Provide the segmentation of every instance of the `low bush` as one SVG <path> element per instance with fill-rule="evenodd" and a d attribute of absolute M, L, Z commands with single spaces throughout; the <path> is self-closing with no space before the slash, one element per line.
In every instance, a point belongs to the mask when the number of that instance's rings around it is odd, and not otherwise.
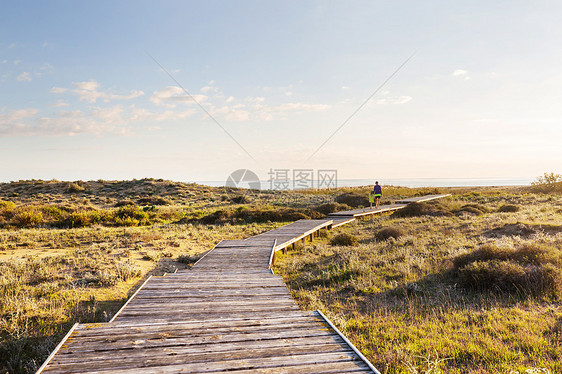
<path fill-rule="evenodd" d="M 0 211 L 12 211 L 17 206 L 12 201 L 8 201 L 0 200 Z"/>
<path fill-rule="evenodd" d="M 125 262 L 115 263 L 115 273 L 117 278 L 121 281 L 127 281 L 131 279 L 139 277 L 141 274 L 141 270 L 135 266 L 130 262 Z"/>
<path fill-rule="evenodd" d="M 296 221 L 301 219 L 320 218 L 324 217 L 319 213 L 312 210 L 301 210 L 286 208 L 288 209 L 252 208 L 241 207 L 235 210 L 218 210 L 212 213 L 199 218 L 196 218 L 195 221 L 205 224 L 221 224 L 229 222 L 238 222 L 242 221 L 248 223 L 279 222 L 287 222 Z"/>
<path fill-rule="evenodd" d="M 238 195 L 231 198 L 230 197 L 230 201 L 236 204 L 244 204 L 249 202 L 249 198 L 247 196 L 243 195 Z"/>
<path fill-rule="evenodd" d="M 562 193 L 562 174 L 550 173 L 544 173 L 542 176 L 538 177 L 536 181 L 532 182 L 532 185 L 530 189 L 532 192 L 545 193 L 551 193 L 555 192 Z"/>
<path fill-rule="evenodd" d="M 213 224 L 224 223 L 230 220 L 233 215 L 233 211 L 218 210 L 208 215 L 202 217 L 198 219 L 199 222 L 205 224 Z"/>
<path fill-rule="evenodd" d="M 426 215 L 435 216 L 451 216 L 452 213 L 448 207 L 438 202 L 433 202 L 429 203 L 425 202 L 414 202 L 409 204 L 405 207 L 396 211 L 391 215 L 394 217 L 414 217 Z"/>
<path fill-rule="evenodd" d="M 27 210 L 20 210 L 15 213 L 13 217 L 13 222 L 16 227 L 24 228 L 25 227 L 30 227 L 39 225 L 43 223 L 43 215 L 39 212 L 35 211 L 31 209 Z"/>
<path fill-rule="evenodd" d="M 510 213 L 517 212 L 520 210 L 520 207 L 516 205 L 508 204 L 504 204 L 498 208 L 498 212 L 506 213 Z"/>
<path fill-rule="evenodd" d="M 328 215 L 328 214 L 340 211 L 350 210 L 353 208 L 352 207 L 346 204 L 338 203 L 328 203 L 324 204 L 314 208 L 317 212 L 322 213 L 320 214 Z"/>
<path fill-rule="evenodd" d="M 375 237 L 377 241 L 382 241 L 387 240 L 391 238 L 397 239 L 405 235 L 405 234 L 404 230 L 398 227 L 392 226 L 388 227 L 385 227 L 379 230 L 375 233 Z"/>
<path fill-rule="evenodd" d="M 356 192 L 348 192 L 350 193 L 345 193 L 336 197 L 336 202 L 341 204 L 345 204 L 351 207 L 369 206 L 368 196 L 366 195 L 360 194 Z"/>
<path fill-rule="evenodd" d="M 335 236 L 330 240 L 330 244 L 332 245 L 339 246 L 354 246 L 358 245 L 358 241 L 356 237 L 354 235 L 346 233 L 342 233 Z"/>
<path fill-rule="evenodd" d="M 71 182 L 73 183 L 68 183 L 67 190 L 68 193 L 77 193 L 84 192 L 86 189 L 82 184 L 81 182 Z"/>
<path fill-rule="evenodd" d="M 467 204 L 463 206 L 456 212 L 460 213 L 463 212 L 472 214 L 476 215 L 480 215 L 485 213 L 489 213 L 491 209 L 489 209 L 483 205 L 479 204 Z"/>
<path fill-rule="evenodd" d="M 199 256 L 195 256 L 189 255 L 185 254 L 187 255 L 179 255 L 177 259 L 177 262 L 185 264 L 192 264 L 198 261 L 200 257 Z"/>
<path fill-rule="evenodd" d="M 171 205 L 172 203 L 171 201 L 162 197 L 145 197 L 137 200 L 137 203 L 140 205 L 161 206 L 164 205 Z"/>
<path fill-rule="evenodd" d="M 519 293 L 524 294 L 553 296 L 559 298 L 562 294 L 562 251 L 552 246 L 533 244 L 524 244 L 515 249 L 501 248 L 491 244 L 487 244 L 470 253 L 457 257 L 453 260 L 455 271 L 462 285 L 468 288 L 479 290 L 487 290 Z"/>
<path fill-rule="evenodd" d="M 131 200 L 125 199 L 127 200 L 122 200 L 117 202 L 114 206 L 117 207 L 132 206 L 136 206 L 135 202 L 134 202 Z"/>

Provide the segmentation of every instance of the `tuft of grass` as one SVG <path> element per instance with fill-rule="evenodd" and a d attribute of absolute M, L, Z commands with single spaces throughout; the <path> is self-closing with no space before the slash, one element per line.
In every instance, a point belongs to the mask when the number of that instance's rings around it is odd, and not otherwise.
<path fill-rule="evenodd" d="M 358 240 L 354 235 L 347 233 L 340 233 L 331 238 L 330 243 L 331 245 L 338 246 L 357 246 L 358 244 Z"/>
<path fill-rule="evenodd" d="M 67 192 L 70 193 L 77 193 L 84 192 L 86 189 L 86 187 L 82 185 L 84 183 L 79 181 L 77 182 L 69 183 L 67 187 Z"/>
<path fill-rule="evenodd" d="M 453 262 L 461 283 L 466 287 L 478 290 L 488 290 L 510 292 L 533 295 L 543 295 L 560 298 L 562 294 L 562 251 L 552 246 L 526 243 L 515 249 L 501 248 L 489 243 L 470 253 L 456 257 Z"/>
<path fill-rule="evenodd" d="M 189 264 L 187 265 L 193 264 L 199 260 L 200 256 L 194 255 L 190 255 L 187 254 L 183 255 L 179 255 L 177 259 L 177 262 L 184 264 Z"/>
<path fill-rule="evenodd" d="M 505 213 L 514 213 L 519 211 L 520 209 L 520 207 L 516 205 L 510 204 L 503 204 L 505 205 L 501 205 L 498 209 L 498 212 Z"/>
<path fill-rule="evenodd" d="M 376 240 L 381 241 L 387 240 L 391 238 L 397 239 L 405 235 L 405 231 L 399 227 L 393 226 L 389 226 L 391 227 L 385 227 L 379 230 L 375 233 L 375 236 Z"/>
<path fill-rule="evenodd" d="M 465 204 L 456 212 L 463 212 L 472 214 L 477 215 L 481 215 L 485 213 L 489 213 L 490 209 L 485 206 L 481 204 Z"/>

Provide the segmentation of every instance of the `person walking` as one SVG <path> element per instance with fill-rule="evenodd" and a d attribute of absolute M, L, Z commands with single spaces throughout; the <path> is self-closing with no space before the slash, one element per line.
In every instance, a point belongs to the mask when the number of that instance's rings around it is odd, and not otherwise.
<path fill-rule="evenodd" d="M 382 189 L 378 181 L 376 181 L 373 189 L 372 194 L 374 198 L 375 205 L 375 209 L 378 209 L 380 200 L 382 196 Z M 371 209 L 372 207 L 372 202 L 371 204 Z"/>

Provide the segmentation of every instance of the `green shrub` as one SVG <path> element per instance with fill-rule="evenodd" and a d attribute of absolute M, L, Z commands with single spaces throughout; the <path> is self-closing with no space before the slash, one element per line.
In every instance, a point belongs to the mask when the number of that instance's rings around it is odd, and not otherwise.
<path fill-rule="evenodd" d="M 204 224 L 214 224 L 227 222 L 233 215 L 232 211 L 218 210 L 208 215 L 204 216 L 199 219 L 199 223 L 200 222 Z"/>
<path fill-rule="evenodd" d="M 461 268 L 471 263 L 476 262 L 482 262 L 494 260 L 499 260 L 503 261 L 508 259 L 513 252 L 512 250 L 505 248 L 500 248 L 495 245 L 491 244 L 486 244 L 472 252 L 458 256 L 453 260 L 454 266 L 457 268 Z"/>
<path fill-rule="evenodd" d="M 353 208 L 352 207 L 346 204 L 338 203 L 328 203 L 324 204 L 314 208 L 317 211 L 325 215 L 336 212 L 341 211 L 350 210 Z"/>
<path fill-rule="evenodd" d="M 527 244 L 522 245 L 515 249 L 501 248 L 488 244 L 471 253 L 459 256 L 453 260 L 455 270 L 462 285 L 468 288 L 479 290 L 487 290 L 519 293 L 524 294 L 553 296 L 559 298 L 562 294 L 562 252 L 558 249 L 549 245 Z"/>
<path fill-rule="evenodd" d="M 67 214 L 67 210 L 60 208 L 62 207 L 45 205 L 46 206 L 40 206 L 39 209 L 44 216 L 49 218 L 55 221 L 58 221 L 64 218 Z"/>
<path fill-rule="evenodd" d="M 85 212 L 74 212 L 69 215 L 66 219 L 67 224 L 66 226 L 71 228 L 78 227 L 85 227 L 90 225 L 91 223 L 91 219 L 89 214 Z"/>
<path fill-rule="evenodd" d="M 43 223 L 43 215 L 39 212 L 32 210 L 21 210 L 16 212 L 13 218 L 13 221 L 16 226 L 21 228 L 35 226 L 39 225 Z"/>
<path fill-rule="evenodd" d="M 177 260 L 179 263 L 188 264 L 192 264 L 198 261 L 200 257 L 198 256 L 183 255 L 179 255 L 177 259 Z"/>
<path fill-rule="evenodd" d="M 67 191 L 69 193 L 77 193 L 84 192 L 86 188 L 80 184 L 82 183 L 80 182 L 74 182 L 68 184 Z"/>
<path fill-rule="evenodd" d="M 531 192 L 547 193 L 558 192 L 562 192 L 562 174 L 550 173 L 544 173 L 543 176 L 538 177 L 536 181 L 532 182 Z"/>
<path fill-rule="evenodd" d="M 125 199 L 127 200 L 122 200 L 117 202 L 114 206 L 117 207 L 132 206 L 136 206 L 135 202 L 134 202 L 131 200 Z"/>
<path fill-rule="evenodd" d="M 149 218 L 149 214 L 141 209 L 135 206 L 124 206 L 126 207 L 122 207 L 117 211 L 116 216 L 123 219 L 124 218 L 133 218 L 139 220 L 146 220 Z"/>
<path fill-rule="evenodd" d="M 231 198 L 230 197 L 230 201 L 236 204 L 244 204 L 249 202 L 249 198 L 247 196 L 243 195 L 238 195 Z"/>
<path fill-rule="evenodd" d="M 161 206 L 164 205 L 171 205 L 172 203 L 171 201 L 162 197 L 145 197 L 137 200 L 138 204 L 141 205 Z"/>
<path fill-rule="evenodd" d="M 252 209 L 244 207 L 240 207 L 233 211 L 231 210 L 218 210 L 212 213 L 198 219 L 199 222 L 206 224 L 219 224 L 229 222 L 238 221 L 263 223 L 264 222 L 288 222 L 303 219 L 310 219 L 311 217 L 302 211 L 291 209 L 277 209 L 263 208 L 265 209 L 256 208 Z M 310 211 L 310 215 L 320 214 L 316 212 Z"/>
<path fill-rule="evenodd" d="M 426 215 L 435 216 L 451 216 L 452 214 L 448 207 L 438 202 L 414 202 L 409 204 L 405 207 L 396 211 L 391 215 L 394 217 L 414 217 Z"/>
<path fill-rule="evenodd" d="M 483 205 L 479 204 L 466 204 L 460 208 L 458 212 L 463 212 L 470 213 L 476 215 L 480 215 L 484 213 L 489 213 L 490 211 L 488 208 Z"/>
<path fill-rule="evenodd" d="M 127 281 L 131 279 L 139 277 L 141 274 L 141 270 L 136 267 L 130 262 L 115 263 L 115 272 L 118 279 L 122 281 Z"/>
<path fill-rule="evenodd" d="M 11 211 L 15 209 L 16 205 L 16 204 L 10 201 L 6 201 L 0 200 L 0 211 Z"/>
<path fill-rule="evenodd" d="M 520 209 L 520 207 L 516 205 L 508 204 L 504 204 L 498 208 L 498 212 L 506 212 L 504 213 L 518 212 Z"/>
<path fill-rule="evenodd" d="M 356 237 L 353 235 L 346 233 L 340 233 L 332 238 L 330 241 L 331 246 L 332 245 L 339 246 L 354 246 L 358 245 L 358 241 Z"/>
<path fill-rule="evenodd" d="M 369 206 L 368 196 L 354 192 L 345 193 L 336 197 L 336 202 L 341 204 L 345 204 L 351 207 L 355 207 L 356 208 L 362 206 Z"/>
<path fill-rule="evenodd" d="M 401 228 L 393 226 L 389 226 L 391 227 L 386 227 L 379 230 L 375 233 L 375 236 L 376 240 L 381 241 L 387 240 L 391 238 L 397 239 L 405 235 L 405 232 Z"/>

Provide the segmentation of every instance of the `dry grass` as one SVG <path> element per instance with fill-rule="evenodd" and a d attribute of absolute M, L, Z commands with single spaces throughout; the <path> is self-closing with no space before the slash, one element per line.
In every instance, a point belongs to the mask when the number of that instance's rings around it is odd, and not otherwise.
<path fill-rule="evenodd" d="M 222 222 L 218 225 L 201 223 L 198 219 L 218 210 L 233 212 L 247 210 L 255 216 L 270 214 L 276 210 L 270 205 L 288 205 L 290 213 L 299 212 L 312 203 L 326 203 L 330 199 L 323 196 L 263 192 L 245 196 L 238 191 L 165 181 L 147 180 L 117 182 L 99 181 L 93 182 L 23 181 L 0 185 L 0 358 L 0 373 L 33 373 L 48 355 L 71 325 L 76 322 L 99 322 L 109 320 L 147 275 L 171 272 L 191 266 L 196 259 L 222 239 L 242 239 L 281 225 L 268 219 Z"/>
<path fill-rule="evenodd" d="M 562 199 L 554 195 L 534 195 L 517 188 L 473 189 L 413 189 L 384 186 L 385 199 L 389 201 L 410 196 L 453 191 L 455 198 L 430 206 L 429 212 L 406 217 L 388 216 L 356 223 L 338 230 L 357 239 L 357 246 L 341 246 L 324 238 L 287 257 L 281 257 L 280 268 L 301 307 L 324 310 L 374 363 L 388 373 L 440 372 L 471 373 L 524 371 L 531 368 L 548 368 L 553 372 L 562 371 L 558 360 L 562 355 L 562 310 L 553 295 L 500 292 L 462 286 L 454 271 L 454 259 L 490 244 L 515 250 L 529 243 L 560 249 L 562 241 Z M 128 181 L 21 181 L 0 185 L 0 372 L 29 373 L 37 368 L 74 322 L 107 321 L 148 274 L 160 274 L 189 266 L 220 240 L 244 238 L 280 226 L 284 220 L 312 217 L 347 208 L 334 202 L 336 198 L 346 192 L 366 196 L 370 187 L 298 192 L 271 191 L 249 192 L 152 179 Z M 374 235 L 384 227 L 399 227 L 404 234 L 379 242 Z M 521 206 L 519 212 L 497 213 L 498 207 L 507 204 Z"/>
<path fill-rule="evenodd" d="M 282 274 L 302 309 L 322 309 L 382 373 L 459 373 L 562 372 L 562 314 L 560 280 L 560 260 L 562 253 L 562 199 L 559 195 L 532 194 L 516 188 L 470 190 L 452 189 L 453 198 L 426 204 L 403 217 L 398 214 L 360 221 L 336 230 L 358 237 L 359 245 L 354 247 L 333 245 L 325 238 L 278 258 L 276 272 Z M 377 240 L 376 232 L 398 226 L 403 232 L 402 236 L 382 241 Z M 498 208 L 506 203 L 521 207 L 517 212 L 499 213 Z"/>

